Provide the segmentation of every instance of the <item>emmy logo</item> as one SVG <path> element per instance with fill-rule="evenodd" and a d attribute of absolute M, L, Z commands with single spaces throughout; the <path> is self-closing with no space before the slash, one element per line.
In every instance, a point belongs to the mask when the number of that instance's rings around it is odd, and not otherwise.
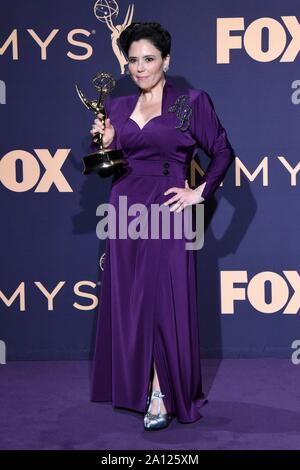
<path fill-rule="evenodd" d="M 133 4 L 129 5 L 123 24 L 113 25 L 113 18 L 117 18 L 119 11 L 119 6 L 115 0 L 98 0 L 94 6 L 94 14 L 98 20 L 104 23 L 104 21 L 111 32 L 112 49 L 120 65 L 121 74 L 125 74 L 125 65 L 127 64 L 127 60 L 123 52 L 119 46 L 118 41 L 120 35 L 132 22 L 134 8 Z"/>
<path fill-rule="evenodd" d="M 0 340 L 0 365 L 2 364 L 6 364 L 6 345 L 4 341 Z"/>

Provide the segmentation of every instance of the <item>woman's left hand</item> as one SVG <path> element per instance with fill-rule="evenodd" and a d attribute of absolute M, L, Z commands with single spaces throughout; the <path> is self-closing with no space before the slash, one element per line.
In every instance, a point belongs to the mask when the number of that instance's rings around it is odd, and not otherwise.
<path fill-rule="evenodd" d="M 172 187 L 167 190 L 164 194 L 165 195 L 176 192 L 176 195 L 164 203 L 162 204 L 166 206 L 175 202 L 170 208 L 170 211 L 176 211 L 177 213 L 182 211 L 186 207 L 190 205 L 199 203 L 205 200 L 201 195 L 207 182 L 203 183 L 199 188 L 195 189 L 190 188 L 187 180 L 185 180 L 185 188 Z"/>

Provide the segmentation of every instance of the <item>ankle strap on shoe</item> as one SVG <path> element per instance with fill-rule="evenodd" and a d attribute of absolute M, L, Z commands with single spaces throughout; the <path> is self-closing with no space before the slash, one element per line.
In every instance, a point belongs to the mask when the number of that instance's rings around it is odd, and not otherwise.
<path fill-rule="evenodd" d="M 159 398 L 163 398 L 166 396 L 160 392 L 162 391 L 156 390 L 154 392 L 153 390 L 151 397 Z"/>
<path fill-rule="evenodd" d="M 154 398 L 158 398 L 159 399 L 158 406 L 158 414 L 160 414 L 161 410 L 161 403 L 160 399 L 164 398 L 166 396 L 160 392 L 162 391 L 156 390 L 155 389 L 152 393 L 151 398 L 151 402 L 152 402 Z"/>

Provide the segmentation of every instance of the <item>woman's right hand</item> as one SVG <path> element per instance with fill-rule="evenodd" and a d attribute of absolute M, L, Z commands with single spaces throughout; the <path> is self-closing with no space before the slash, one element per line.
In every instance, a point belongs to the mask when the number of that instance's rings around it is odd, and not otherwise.
<path fill-rule="evenodd" d="M 94 123 L 91 130 L 90 129 L 90 133 L 94 136 L 98 133 L 103 134 L 103 144 L 104 148 L 108 148 L 112 142 L 114 138 L 115 134 L 115 130 L 112 124 L 111 123 L 109 118 L 108 117 L 105 121 L 105 126 L 101 123 L 100 119 L 104 118 L 102 113 L 98 113 L 97 117 L 94 121 Z"/>

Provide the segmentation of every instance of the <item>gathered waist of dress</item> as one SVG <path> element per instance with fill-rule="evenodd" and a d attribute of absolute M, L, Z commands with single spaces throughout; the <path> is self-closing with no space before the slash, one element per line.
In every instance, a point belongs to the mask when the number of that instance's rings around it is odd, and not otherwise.
<path fill-rule="evenodd" d="M 186 164 L 180 162 L 168 160 L 150 160 L 145 159 L 143 160 L 139 160 L 129 159 L 128 164 L 128 171 L 132 174 L 139 176 L 143 176 L 152 175 L 166 177 L 176 177 L 181 179 L 185 179 L 186 177 L 187 168 Z"/>

